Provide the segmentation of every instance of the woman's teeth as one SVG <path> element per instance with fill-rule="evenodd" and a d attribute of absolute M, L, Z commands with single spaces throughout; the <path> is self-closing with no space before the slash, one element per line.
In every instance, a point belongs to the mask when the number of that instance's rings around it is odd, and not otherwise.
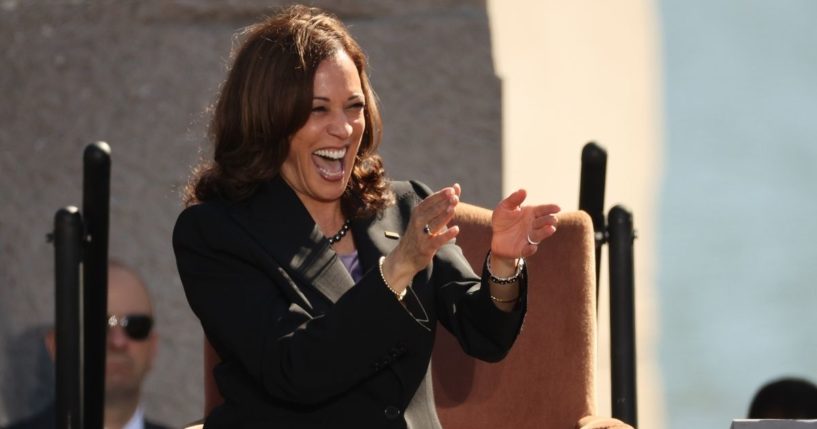
<path fill-rule="evenodd" d="M 346 153 L 346 148 L 342 148 L 340 149 L 323 149 L 312 152 L 316 155 L 327 159 L 336 160 L 342 159 Z"/>

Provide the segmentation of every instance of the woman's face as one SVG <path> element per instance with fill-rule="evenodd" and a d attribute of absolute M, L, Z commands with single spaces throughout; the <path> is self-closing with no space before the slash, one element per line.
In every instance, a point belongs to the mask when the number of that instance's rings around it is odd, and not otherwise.
<path fill-rule="evenodd" d="M 366 124 L 364 117 L 365 99 L 356 66 L 346 52 L 338 51 L 334 56 L 321 62 L 315 72 L 312 110 L 306 124 L 292 136 L 288 155 L 281 168 L 281 175 L 308 208 L 320 203 L 339 201 L 350 178 L 355 159 Z"/>

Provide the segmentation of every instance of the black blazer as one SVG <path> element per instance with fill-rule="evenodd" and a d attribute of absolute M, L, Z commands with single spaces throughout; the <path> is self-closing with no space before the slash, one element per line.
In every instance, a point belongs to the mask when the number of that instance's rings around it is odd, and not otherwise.
<path fill-rule="evenodd" d="M 392 182 L 397 203 L 375 218 L 352 220 L 351 230 L 364 275 L 356 285 L 296 195 L 281 178 L 265 183 L 251 198 L 235 203 L 217 200 L 188 207 L 179 215 L 172 238 L 179 272 L 189 303 L 222 361 L 214 370 L 215 380 L 225 401 L 206 418 L 205 428 L 273 427 L 278 428 L 351 427 L 366 428 L 407 427 L 405 412 L 428 370 L 437 320 L 452 332 L 468 354 L 492 362 L 504 357 L 518 334 L 525 311 L 526 272 L 521 275 L 522 297 L 515 312 L 503 313 L 491 302 L 487 284 L 475 275 L 459 248 L 453 243 L 442 246 L 429 266 L 415 276 L 404 307 L 386 287 L 378 269 L 378 258 L 389 253 L 398 242 L 393 233 L 403 234 L 413 207 L 431 193 L 427 187 L 415 182 Z"/>

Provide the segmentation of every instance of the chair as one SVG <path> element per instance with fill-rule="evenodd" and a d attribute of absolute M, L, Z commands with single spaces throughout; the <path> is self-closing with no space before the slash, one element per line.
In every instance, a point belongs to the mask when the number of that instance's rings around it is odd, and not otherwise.
<path fill-rule="evenodd" d="M 521 333 L 511 351 L 503 361 L 491 364 L 468 357 L 460 349 L 455 339 L 443 328 L 439 328 L 432 358 L 432 378 L 436 405 L 443 428 L 585 428 L 630 428 L 617 420 L 594 417 L 595 325 L 595 302 L 593 226 L 590 217 L 582 212 L 560 213 L 557 233 L 540 245 L 538 253 L 528 260 L 529 278 L 529 308 Z M 490 241 L 490 210 L 460 202 L 453 221 L 462 228 L 457 240 L 469 262 L 479 273 Z M 222 401 L 210 371 L 218 360 L 216 353 L 205 340 L 205 414 Z"/>

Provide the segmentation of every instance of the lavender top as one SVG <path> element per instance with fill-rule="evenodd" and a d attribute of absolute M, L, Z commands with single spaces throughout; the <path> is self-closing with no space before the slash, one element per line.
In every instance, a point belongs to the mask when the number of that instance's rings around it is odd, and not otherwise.
<path fill-rule="evenodd" d="M 361 279 L 363 275 L 362 270 L 360 265 L 357 251 L 349 254 L 342 255 L 338 254 L 341 261 L 356 283 Z"/>

